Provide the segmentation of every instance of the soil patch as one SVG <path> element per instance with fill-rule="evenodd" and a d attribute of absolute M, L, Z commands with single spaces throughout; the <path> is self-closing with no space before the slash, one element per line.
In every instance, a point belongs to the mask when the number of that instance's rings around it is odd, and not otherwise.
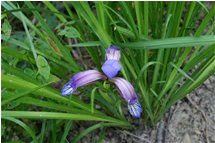
<path fill-rule="evenodd" d="M 145 126 L 141 126 L 137 129 L 132 131 L 121 130 L 117 130 L 109 129 L 103 142 L 106 143 L 166 143 L 215 143 L 215 83 L 215 75 L 214 75 L 204 82 L 204 84 L 191 93 L 184 99 L 171 108 L 168 113 L 166 113 L 163 119 L 159 122 L 155 128 L 150 128 Z"/>

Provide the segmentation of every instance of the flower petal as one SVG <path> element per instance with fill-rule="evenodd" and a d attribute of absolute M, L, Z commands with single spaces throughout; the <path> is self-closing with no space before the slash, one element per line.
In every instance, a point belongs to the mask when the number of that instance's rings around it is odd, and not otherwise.
<path fill-rule="evenodd" d="M 114 60 L 107 60 L 103 65 L 101 69 L 102 69 L 102 70 L 109 79 L 110 79 L 116 76 L 121 69 L 122 67 L 120 63 L 118 62 L 120 61 Z"/>
<path fill-rule="evenodd" d="M 106 60 L 115 60 L 119 61 L 121 56 L 120 53 L 120 49 L 119 48 L 112 45 L 110 47 L 106 49 Z"/>
<path fill-rule="evenodd" d="M 82 72 L 81 72 L 75 75 L 74 78 L 73 78 L 69 81 L 75 83 L 77 88 L 82 86 L 87 85 L 91 83 L 101 79 L 103 80 L 107 79 L 107 77 L 98 71 L 96 70 L 90 70 Z"/>
<path fill-rule="evenodd" d="M 116 84 L 116 85 L 120 91 L 121 95 L 128 103 L 128 109 L 131 115 L 137 118 L 140 118 L 142 111 L 141 105 L 140 104 L 138 100 L 138 98 L 132 85 L 126 80 L 122 78 L 116 77 L 110 80 L 110 81 Z"/>
<path fill-rule="evenodd" d="M 104 80 L 107 78 L 107 77 L 103 75 L 103 74 L 96 70 L 89 70 L 87 71 L 82 72 L 75 74 L 77 75 L 74 75 L 72 79 L 62 88 L 61 93 L 64 96 L 71 94 L 79 87 L 87 85 L 101 79 Z"/>
<path fill-rule="evenodd" d="M 114 79 L 113 77 L 110 81 L 114 83 L 115 85 L 116 83 L 116 85 L 120 91 L 121 95 L 128 103 L 132 102 L 137 99 L 137 96 L 132 85 L 126 80 L 122 78 L 116 77 Z"/>

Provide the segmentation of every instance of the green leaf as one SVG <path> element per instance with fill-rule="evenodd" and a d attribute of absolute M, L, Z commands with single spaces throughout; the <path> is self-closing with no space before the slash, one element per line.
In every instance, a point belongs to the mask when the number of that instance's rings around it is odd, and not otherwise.
<path fill-rule="evenodd" d="M 155 49 L 172 48 L 186 47 L 193 46 L 200 46 L 214 44 L 215 42 L 215 36 L 213 35 L 206 35 L 208 36 L 190 37 L 185 37 L 169 38 L 157 40 L 143 41 L 133 42 L 125 43 L 121 43 L 117 44 L 120 46 L 127 47 L 134 49 Z"/>
<path fill-rule="evenodd" d="M 34 78 L 35 80 L 36 74 L 33 70 L 29 68 L 25 68 L 24 71 L 24 73 Z"/>
<path fill-rule="evenodd" d="M 95 97 L 95 93 L 98 88 L 99 87 L 95 87 L 95 89 L 94 87 L 91 93 L 91 113 L 94 113 L 94 103 Z"/>
<path fill-rule="evenodd" d="M 2 105 L 1 103 L 2 106 L 16 99 L 29 94 L 33 92 L 46 86 L 56 81 L 54 81 L 54 80 L 50 82 L 39 86 L 33 89 L 20 93 L 10 97 L 10 98 L 5 99 L 7 100 L 2 100 Z"/>
<path fill-rule="evenodd" d="M 37 58 L 37 62 L 36 60 L 39 74 L 43 76 L 45 79 L 46 80 L 48 80 L 50 75 L 50 67 L 48 63 L 45 58 L 39 55 Z"/>
<path fill-rule="evenodd" d="M 66 137 L 68 136 L 69 132 L 72 127 L 73 123 L 72 121 L 68 121 L 67 123 L 66 121 L 64 128 L 64 132 L 61 139 L 60 143 L 65 143 Z"/>
<path fill-rule="evenodd" d="M 130 124 L 124 121 L 107 116 L 92 115 L 88 114 L 71 114 L 67 113 L 53 112 L 44 112 L 22 111 L 1 111 L 2 118 L 6 118 L 11 117 L 18 118 L 35 119 L 52 119 L 69 120 L 79 120 L 96 121 L 102 121 L 111 123 L 114 126 L 130 126 Z"/>
<path fill-rule="evenodd" d="M 34 142 L 35 143 L 37 143 L 38 142 L 36 136 L 35 137 L 35 132 L 28 126 L 23 122 L 15 118 L 9 117 L 2 117 L 2 118 L 13 122 L 19 125 L 23 128 L 24 128 L 27 133 L 31 136 Z"/>
<path fill-rule="evenodd" d="M 58 35 L 63 36 L 65 36 L 69 38 L 79 38 L 80 37 L 80 33 L 73 27 L 68 27 L 66 26 L 65 28 L 58 33 Z"/>
<path fill-rule="evenodd" d="M 180 73 L 184 76 L 190 80 L 194 82 L 194 80 L 185 72 L 180 68 L 176 66 L 178 65 L 173 64 L 175 63 L 170 62 L 170 66 L 171 65 L 178 70 L 179 74 Z"/>
<path fill-rule="evenodd" d="M 92 47 L 101 46 L 101 42 L 99 41 L 87 41 L 89 42 L 84 42 L 70 45 L 67 45 L 67 47 Z"/>
<path fill-rule="evenodd" d="M 8 20 L 6 19 L 5 19 L 3 24 L 2 25 L 2 33 L 5 37 L 5 40 L 8 40 L 9 39 L 11 34 L 12 28 Z"/>
<path fill-rule="evenodd" d="M 72 142 L 75 143 L 79 141 L 80 141 L 81 137 L 82 138 L 91 132 L 103 126 L 103 124 L 101 123 L 97 123 L 99 124 L 96 124 L 88 128 L 81 132 L 76 136 L 75 137 Z"/>

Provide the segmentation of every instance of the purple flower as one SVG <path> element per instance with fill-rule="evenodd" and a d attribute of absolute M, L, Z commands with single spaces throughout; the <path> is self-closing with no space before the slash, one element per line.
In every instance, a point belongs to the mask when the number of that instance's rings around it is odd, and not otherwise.
<path fill-rule="evenodd" d="M 101 69 L 102 69 L 102 70 L 109 79 L 110 79 L 116 76 L 121 69 L 122 67 L 119 61 L 121 56 L 120 53 L 120 49 L 112 45 L 107 49 L 106 50 L 106 61 L 103 65 Z"/>
<path fill-rule="evenodd" d="M 141 117 L 142 109 L 137 96 L 133 87 L 128 81 L 122 78 L 116 77 L 115 77 L 118 73 L 122 67 L 119 61 L 121 56 L 120 53 L 120 49 L 112 45 L 107 49 L 106 50 L 106 60 L 102 67 L 103 68 L 101 68 L 105 75 L 96 70 L 90 70 L 82 72 L 75 74 L 67 84 L 62 87 L 61 94 L 64 96 L 71 94 L 79 87 L 84 86 L 101 79 L 104 80 L 108 79 L 116 85 L 120 91 L 121 96 L 128 102 L 128 109 L 131 115 L 136 118 L 140 118 Z"/>
<path fill-rule="evenodd" d="M 141 117 L 142 109 L 140 104 L 138 100 L 138 98 L 132 85 L 126 80 L 122 78 L 116 77 L 110 80 L 110 81 L 116 84 L 116 85 L 120 91 L 121 95 L 128 103 L 128 109 L 130 113 L 133 117 L 139 118 Z"/>
<path fill-rule="evenodd" d="M 103 75 L 103 74 L 96 70 L 86 70 L 88 71 L 81 72 L 73 76 L 69 82 L 65 85 L 63 87 L 61 91 L 61 94 L 64 96 L 71 94 L 79 87 L 90 84 L 91 83 L 101 79 L 103 80 L 107 79 L 107 77 Z"/>

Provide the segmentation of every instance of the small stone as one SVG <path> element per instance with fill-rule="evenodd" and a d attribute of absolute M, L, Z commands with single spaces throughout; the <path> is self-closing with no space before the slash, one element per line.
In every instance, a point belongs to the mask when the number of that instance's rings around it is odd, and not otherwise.
<path fill-rule="evenodd" d="M 200 135 L 201 133 L 197 128 L 195 131 L 196 134 Z"/>
<path fill-rule="evenodd" d="M 181 143 L 192 143 L 192 141 L 188 133 L 186 133 L 183 137 Z"/>

